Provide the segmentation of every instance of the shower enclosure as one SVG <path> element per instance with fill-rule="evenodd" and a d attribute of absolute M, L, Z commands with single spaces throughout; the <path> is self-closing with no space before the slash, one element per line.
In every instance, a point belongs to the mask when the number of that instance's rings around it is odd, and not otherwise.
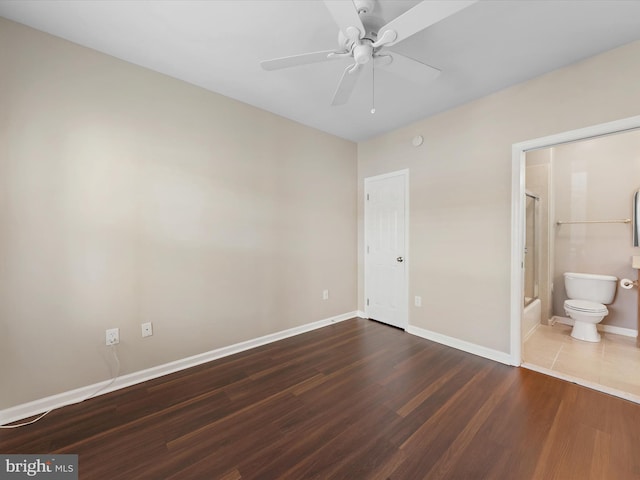
<path fill-rule="evenodd" d="M 525 307 L 538 298 L 539 292 L 539 249 L 540 247 L 539 234 L 540 227 L 539 222 L 539 204 L 540 200 L 538 196 L 530 192 L 526 192 L 525 229 L 524 268 L 524 305 Z"/>

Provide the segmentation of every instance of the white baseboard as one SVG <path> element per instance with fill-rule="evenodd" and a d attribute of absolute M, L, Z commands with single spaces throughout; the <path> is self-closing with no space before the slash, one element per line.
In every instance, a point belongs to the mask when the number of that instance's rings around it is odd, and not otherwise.
<path fill-rule="evenodd" d="M 603 332 L 626 336 L 635 338 L 639 335 L 637 330 L 611 325 L 601 324 L 597 324 L 596 326 L 598 330 Z M 566 325 L 573 326 L 574 324 L 574 320 L 568 317 L 554 316 L 555 321 Z"/>
<path fill-rule="evenodd" d="M 362 316 L 362 312 L 354 311 L 267 335 L 175 361 L 118 377 L 109 385 L 112 380 L 108 380 L 47 397 L 5 409 L 0 411 L 0 425 L 2 425 L 33 416 L 43 412 L 83 401 L 99 390 L 101 395 L 205 363 L 217 359 L 245 351 L 260 346 L 327 326 L 331 324 Z M 105 387 L 100 391 L 101 386 Z"/>
<path fill-rule="evenodd" d="M 514 365 L 511 355 L 504 352 L 499 351 L 451 337 L 410 325 L 405 329 L 408 333 L 460 350 L 508 365 Z"/>

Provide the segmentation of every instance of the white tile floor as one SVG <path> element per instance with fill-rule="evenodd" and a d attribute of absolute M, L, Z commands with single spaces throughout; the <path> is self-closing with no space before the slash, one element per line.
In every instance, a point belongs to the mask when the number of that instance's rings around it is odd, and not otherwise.
<path fill-rule="evenodd" d="M 583 380 L 576 382 L 640 403 L 640 348 L 637 347 L 635 338 L 607 333 L 601 333 L 603 339 L 598 344 L 573 339 L 570 335 L 572 327 L 557 322 L 554 326 L 540 325 L 524 344 L 523 355 L 524 366 L 540 367 L 541 372 L 547 370 L 569 379 Z"/>

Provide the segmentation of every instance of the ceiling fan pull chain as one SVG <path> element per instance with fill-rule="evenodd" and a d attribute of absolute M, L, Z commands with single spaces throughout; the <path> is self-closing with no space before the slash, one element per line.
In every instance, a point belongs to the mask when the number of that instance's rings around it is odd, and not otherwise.
<path fill-rule="evenodd" d="M 372 103 L 371 114 L 374 114 L 376 110 L 375 107 L 375 61 L 371 61 L 372 67 Z"/>

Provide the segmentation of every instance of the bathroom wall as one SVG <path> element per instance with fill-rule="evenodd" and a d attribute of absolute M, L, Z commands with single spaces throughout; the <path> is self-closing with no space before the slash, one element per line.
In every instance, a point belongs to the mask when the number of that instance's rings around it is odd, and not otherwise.
<path fill-rule="evenodd" d="M 541 301 L 541 310 L 542 314 L 541 323 L 546 324 L 552 315 L 552 305 L 550 292 L 552 280 L 550 258 L 549 223 L 551 203 L 550 193 L 551 171 L 551 149 L 543 149 L 527 152 L 526 157 L 526 170 L 525 174 L 526 182 L 525 186 L 526 190 L 539 196 L 538 213 L 538 238 L 539 242 L 538 251 L 538 295 Z M 525 275 L 532 275 L 532 273 L 525 270 Z"/>
<path fill-rule="evenodd" d="M 356 145 L 239 102 L 0 18 L 0 409 L 95 383 L 111 376 L 104 329 L 119 326 L 122 375 L 356 310 Z M 140 323 L 152 321 L 155 335 L 141 339 Z M 322 301 L 322 289 L 330 289 L 330 300 Z"/>
<path fill-rule="evenodd" d="M 631 255 L 640 255 L 640 249 L 632 247 L 632 235 L 631 224 L 616 223 L 563 225 L 556 226 L 554 221 L 609 220 L 632 218 L 632 196 L 640 186 L 640 130 L 553 147 L 553 187 L 555 218 L 552 226 L 554 233 L 555 264 L 553 306 L 553 315 L 564 316 L 563 303 L 566 298 L 562 273 L 568 271 L 613 275 L 619 278 L 636 279 L 637 272 L 631 268 Z M 601 323 L 637 330 L 637 289 L 627 290 L 618 287 L 614 303 L 608 307 L 610 312 Z"/>

